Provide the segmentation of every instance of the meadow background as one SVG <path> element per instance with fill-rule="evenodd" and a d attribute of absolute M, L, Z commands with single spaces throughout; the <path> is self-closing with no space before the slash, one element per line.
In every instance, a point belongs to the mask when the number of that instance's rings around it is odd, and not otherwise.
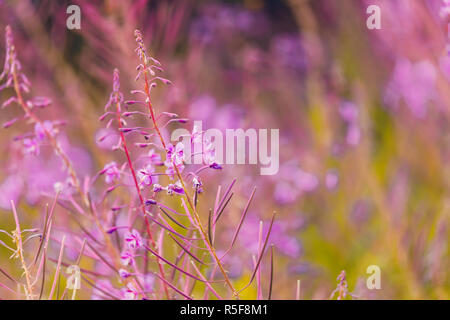
<path fill-rule="evenodd" d="M 336 277 L 345 269 L 349 291 L 361 299 L 450 299 L 449 229 L 450 223 L 450 52 L 447 31 L 450 15 L 445 12 L 445 0 L 346 0 L 138 1 L 0 1 L 0 58 L 3 63 L 5 50 L 3 29 L 9 24 L 14 32 L 16 49 L 35 95 L 51 97 L 54 103 L 41 114 L 48 118 L 66 121 L 61 137 L 80 177 L 96 174 L 107 162 L 124 157 L 109 148 L 116 140 L 97 141 L 105 129 L 98 119 L 110 94 L 113 68 L 120 69 L 121 88 L 127 98 L 133 88 L 137 62 L 133 32 L 137 27 L 141 30 L 148 49 L 165 67 L 165 77 L 173 82 L 172 86 L 155 90 L 153 103 L 157 109 L 176 113 L 191 120 L 185 127 L 192 130 L 192 120 L 203 120 L 203 128 L 280 128 L 280 171 L 274 176 L 261 176 L 257 165 L 224 165 L 223 171 L 206 174 L 200 208 L 204 213 L 214 201 L 217 186 L 225 187 L 237 177 L 233 202 L 224 214 L 218 244 L 225 243 L 254 185 L 257 191 L 234 254 L 226 264 L 234 284 L 244 283 L 249 278 L 260 218 L 268 222 L 274 210 L 278 214 L 270 240 L 274 245 L 273 299 L 295 299 L 297 280 L 301 280 L 300 299 L 328 299 L 337 284 Z M 37 227 L 42 223 L 44 206 L 51 201 L 55 183 L 66 179 L 58 159 L 52 153 L 21 157 L 21 143 L 12 140 L 22 130 L 20 126 L 0 130 L 0 229 L 11 231 L 15 228 L 9 200 L 15 200 L 23 228 Z M 78 4 L 82 10 L 81 30 L 66 30 L 66 9 L 69 4 Z M 366 9 L 371 3 L 381 6 L 382 30 L 368 30 Z M 367 290 L 366 267 L 377 264 L 381 269 L 381 290 Z M 0 248 L 0 267 L 19 278 L 21 271 L 7 249 Z M 7 107 L 0 112 L 2 124 L 12 118 L 17 111 Z M 57 209 L 55 219 L 70 229 L 62 207 Z M 92 289 L 83 282 L 79 298 L 91 299 Z M 49 256 L 58 259 L 59 243 L 50 244 Z M 253 286 L 241 297 L 252 299 L 257 295 Z M 9 292 L 0 288 L 0 298 L 14 298 Z M 9 92 L 1 91 L 0 103 L 7 99 Z M 265 258 L 262 273 L 267 278 L 268 264 Z M 50 280 L 55 266 L 50 264 L 48 271 Z M 73 260 L 69 250 L 63 259 Z M 0 275 L 0 283 L 9 281 Z"/>

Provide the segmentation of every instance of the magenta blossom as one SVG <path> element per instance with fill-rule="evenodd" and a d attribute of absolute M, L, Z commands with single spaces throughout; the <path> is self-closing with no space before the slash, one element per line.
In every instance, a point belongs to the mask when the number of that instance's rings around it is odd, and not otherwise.
<path fill-rule="evenodd" d="M 162 191 L 164 189 L 160 184 L 156 184 L 156 182 L 153 186 L 153 192 L 157 193 L 158 192 Z"/>
<path fill-rule="evenodd" d="M 169 162 L 169 161 L 173 164 L 179 166 L 177 165 L 183 164 L 184 160 L 185 160 L 184 153 L 184 144 L 180 141 L 175 147 L 171 144 L 168 145 L 166 149 L 167 153 L 167 157 L 165 165 L 168 166 L 167 162 Z"/>
<path fill-rule="evenodd" d="M 138 292 L 137 290 L 132 283 L 128 283 L 126 288 L 122 289 L 122 292 L 124 299 L 129 300 L 136 300 L 138 296 Z"/>
<path fill-rule="evenodd" d="M 134 257 L 135 257 L 133 253 L 129 251 L 125 251 L 123 252 L 122 253 L 120 259 L 122 265 L 127 266 L 133 264 L 134 264 Z"/>
<path fill-rule="evenodd" d="M 24 150 L 24 151 L 26 154 L 39 155 L 40 149 L 39 145 L 35 139 L 34 139 L 27 138 L 23 140 Z"/>
<path fill-rule="evenodd" d="M 39 141 L 40 142 L 45 140 L 46 136 L 46 132 L 53 136 L 57 133 L 57 130 L 53 127 L 53 123 L 50 121 L 44 121 L 42 124 L 39 122 L 35 124 L 35 134 L 37 141 Z"/>
<path fill-rule="evenodd" d="M 121 278 L 128 278 L 131 274 L 125 269 L 122 268 L 118 270 L 118 272 Z"/>
<path fill-rule="evenodd" d="M 143 240 L 141 236 L 137 230 L 135 229 L 132 230 L 132 231 L 125 234 L 125 241 L 130 249 L 136 249 L 140 248 L 143 244 Z"/>
<path fill-rule="evenodd" d="M 185 157 L 184 152 L 184 147 L 183 143 L 179 142 L 175 147 L 171 144 L 168 144 L 167 148 L 166 149 L 167 155 L 166 160 L 163 164 L 167 167 L 166 172 L 166 174 L 173 178 L 176 172 L 176 167 L 180 173 L 184 170 L 184 161 Z"/>
<path fill-rule="evenodd" d="M 154 178 L 153 175 L 155 172 L 155 168 L 150 164 L 148 164 L 138 172 L 138 177 L 140 181 L 140 184 L 142 187 L 147 186 L 147 187 L 152 185 L 153 183 Z"/>
<path fill-rule="evenodd" d="M 211 141 L 206 139 L 205 139 L 203 147 L 203 159 L 206 165 L 211 165 L 215 163 L 216 163 L 215 158 L 215 149 Z"/>
<path fill-rule="evenodd" d="M 103 171 L 105 175 L 105 182 L 108 184 L 110 184 L 117 180 L 119 180 L 120 176 L 120 171 L 118 168 L 116 163 L 115 162 L 111 162 L 107 164 L 106 164 L 103 170 Z"/>
<path fill-rule="evenodd" d="M 170 195 L 177 194 L 181 195 L 184 194 L 184 191 L 180 182 L 181 181 L 178 181 L 174 184 L 169 184 L 167 187 L 167 193 Z"/>

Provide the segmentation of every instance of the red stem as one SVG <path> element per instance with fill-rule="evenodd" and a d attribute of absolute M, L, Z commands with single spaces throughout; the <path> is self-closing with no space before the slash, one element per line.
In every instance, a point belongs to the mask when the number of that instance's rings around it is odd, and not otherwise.
<path fill-rule="evenodd" d="M 120 103 L 117 103 L 117 114 L 119 130 L 123 148 L 126 155 L 127 160 L 134 182 L 138 195 L 142 211 L 146 226 L 146 230 L 150 240 L 152 247 L 156 249 L 156 244 L 153 238 L 150 228 L 150 224 L 147 216 L 145 210 L 145 205 L 143 197 L 139 185 L 129 152 L 127 146 L 124 134 L 121 129 L 123 128 L 120 115 L 121 110 L 120 109 Z M 157 262 L 162 279 L 162 283 L 165 293 L 167 299 L 170 299 L 166 283 L 165 278 L 163 267 L 159 259 L 157 258 Z"/>

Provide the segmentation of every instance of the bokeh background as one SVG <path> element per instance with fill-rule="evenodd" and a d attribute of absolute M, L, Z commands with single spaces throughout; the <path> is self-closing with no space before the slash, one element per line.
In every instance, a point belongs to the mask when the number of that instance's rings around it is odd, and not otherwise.
<path fill-rule="evenodd" d="M 98 119 L 109 96 L 113 68 L 119 68 L 125 97 L 134 86 L 136 59 L 133 31 L 139 27 L 150 52 L 165 66 L 165 76 L 173 82 L 172 86 L 155 90 L 153 103 L 157 109 L 177 113 L 192 120 L 203 120 L 203 128 L 280 128 L 280 171 L 274 176 L 259 176 L 259 166 L 241 165 L 225 166 L 221 172 L 208 175 L 202 200 L 205 208 L 213 202 L 218 185 L 225 186 L 238 177 L 233 203 L 226 214 L 220 237 L 226 243 L 253 186 L 258 186 L 256 196 L 238 244 L 239 249 L 227 263 L 234 282 L 243 283 L 248 280 L 260 219 L 267 221 L 275 210 L 278 217 L 271 239 L 275 246 L 274 299 L 294 299 L 297 279 L 301 280 L 301 299 L 328 299 L 337 284 L 336 277 L 345 269 L 350 292 L 362 299 L 448 299 L 450 295 L 449 223 L 450 219 L 450 57 L 446 47 L 450 40 L 447 34 L 448 15 L 442 14 L 443 0 L 338 0 L 149 1 L 144 0 L 78 1 L 0 0 L 0 59 L 4 59 L 3 30 L 8 23 L 15 33 L 16 47 L 25 72 L 32 83 L 32 94 L 51 97 L 54 105 L 43 114 L 48 119 L 60 119 L 66 122 L 62 137 L 80 175 L 93 175 L 118 154 L 108 149 L 115 137 L 100 143 L 96 140 L 105 130 Z M 16 160 L 22 146 L 12 140 L 19 127 L 0 131 L 0 229 L 15 229 L 8 200 L 14 199 L 19 205 L 23 227 L 36 227 L 42 219 L 43 207 L 57 182 L 64 176 L 57 159 L 51 156 Z M 66 30 L 66 9 L 69 4 L 78 4 L 82 10 L 81 30 Z M 382 30 L 368 30 L 366 9 L 371 3 L 381 6 Z M 381 290 L 368 290 L 366 269 L 370 264 L 381 267 Z M 9 272 L 20 276 L 20 269 L 10 259 L 7 249 L 0 249 L 0 264 Z M 2 124 L 14 115 L 13 108 L 0 111 Z M 243 298 L 255 298 L 255 292 L 249 289 Z M 0 102 L 5 101 L 8 92 L 0 92 Z M 87 288 L 80 297 L 89 298 L 91 291 Z M 0 297 L 9 297 L 0 287 Z M 57 244 L 52 255 L 57 258 Z"/>

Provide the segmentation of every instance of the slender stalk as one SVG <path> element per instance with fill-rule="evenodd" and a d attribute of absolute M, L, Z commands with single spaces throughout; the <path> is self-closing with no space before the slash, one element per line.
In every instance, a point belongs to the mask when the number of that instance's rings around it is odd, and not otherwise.
<path fill-rule="evenodd" d="M 61 264 L 64 250 L 65 240 L 65 234 L 62 239 L 62 241 L 59 256 L 56 270 L 53 282 L 49 296 L 48 300 L 52 300 L 56 285 L 57 281 L 57 280 L 59 277 Z"/>
<path fill-rule="evenodd" d="M 173 162 L 173 166 L 175 169 L 176 174 L 182 186 L 187 201 L 192 211 L 192 215 L 206 244 L 208 248 L 215 260 L 220 270 L 224 277 L 225 281 L 228 286 L 232 291 L 234 296 L 238 296 L 237 292 L 233 286 L 222 264 L 216 253 L 214 248 L 210 242 L 203 226 L 200 219 L 193 201 L 190 195 L 180 172 L 176 164 Z M 166 144 L 162 135 L 159 129 L 156 119 L 153 107 L 151 101 L 150 90 L 147 72 L 148 67 L 146 61 L 143 61 L 144 65 L 145 91 L 147 98 L 147 103 L 155 131 L 157 132 L 158 136 L 163 147 L 166 151 Z"/>
<path fill-rule="evenodd" d="M 52 135 L 45 127 L 43 121 L 36 115 L 32 111 L 27 105 L 23 99 L 19 84 L 17 73 L 14 66 L 12 72 L 14 89 L 16 94 L 19 105 L 21 106 L 27 116 L 35 123 L 40 124 L 43 131 L 53 148 L 60 157 L 64 163 L 66 167 L 71 178 L 75 188 L 80 195 L 85 205 L 87 205 L 88 201 L 86 195 L 82 191 L 80 184 L 72 164 L 67 156 L 57 141 Z"/>
<path fill-rule="evenodd" d="M 17 212 L 13 200 L 11 200 L 11 205 L 14 216 L 16 226 L 15 239 L 16 244 L 17 248 L 17 254 L 21 262 L 23 270 L 24 270 L 25 277 L 26 279 L 27 287 L 26 294 L 27 292 L 27 297 L 33 299 L 33 287 L 31 279 L 31 276 L 25 261 L 23 254 L 23 247 L 21 231 L 20 225 Z"/>
<path fill-rule="evenodd" d="M 145 211 L 145 205 L 141 190 L 138 182 L 136 173 L 132 162 L 123 131 L 121 130 L 123 127 L 120 114 L 121 112 L 121 108 L 119 100 L 117 98 L 117 105 L 116 103 L 117 113 L 117 118 L 122 145 L 126 156 L 128 165 L 133 179 L 136 190 L 138 194 L 140 205 L 143 215 L 146 226 L 146 230 L 151 244 L 154 249 L 156 249 L 156 244 L 152 235 L 147 215 Z M 165 276 L 163 267 L 159 259 L 157 257 L 156 259 L 161 277 L 165 280 Z M 170 298 L 166 282 L 162 280 L 161 282 L 167 299 Z"/>

